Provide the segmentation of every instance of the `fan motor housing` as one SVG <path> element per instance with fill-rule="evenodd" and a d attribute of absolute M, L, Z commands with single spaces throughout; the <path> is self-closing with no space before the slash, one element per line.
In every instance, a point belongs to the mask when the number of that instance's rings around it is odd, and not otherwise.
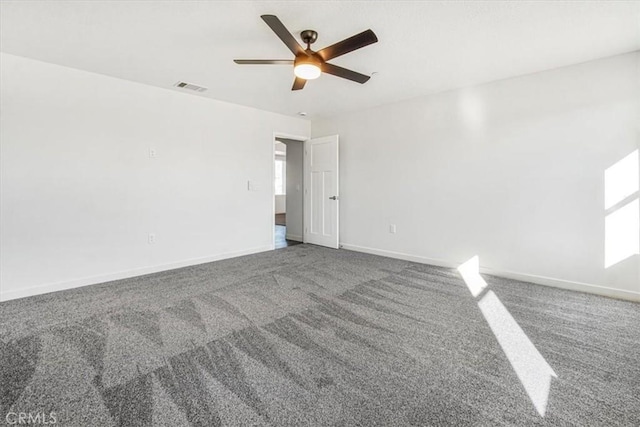
<path fill-rule="evenodd" d="M 295 60 L 294 61 L 294 67 L 301 64 L 312 64 L 318 66 L 316 67 L 321 67 L 322 65 L 322 61 L 315 53 L 311 52 L 310 54 L 303 54 L 296 56 Z"/>

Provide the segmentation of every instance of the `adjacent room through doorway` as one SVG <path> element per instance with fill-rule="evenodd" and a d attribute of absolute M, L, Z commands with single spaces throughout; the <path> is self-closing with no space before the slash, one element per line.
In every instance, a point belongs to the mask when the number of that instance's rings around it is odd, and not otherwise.
<path fill-rule="evenodd" d="M 277 249 L 301 243 L 303 239 L 303 150 L 303 142 L 291 139 L 275 138 L 274 154 L 274 247 Z"/>

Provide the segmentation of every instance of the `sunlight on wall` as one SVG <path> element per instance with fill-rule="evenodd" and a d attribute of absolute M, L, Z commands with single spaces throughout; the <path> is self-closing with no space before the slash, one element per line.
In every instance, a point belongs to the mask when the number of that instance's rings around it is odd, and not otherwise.
<path fill-rule="evenodd" d="M 639 191 L 640 184 L 638 150 L 636 150 L 620 160 L 610 167 L 605 170 L 604 181 L 605 179 L 605 209 L 609 209 L 626 198 Z"/>
<path fill-rule="evenodd" d="M 539 415 L 545 416 L 552 378 L 557 378 L 556 374 L 492 290 L 488 290 L 478 301 L 478 306 L 534 406 Z M 487 285 L 479 273 L 479 257 L 475 256 L 457 268 L 473 296 L 477 297 Z"/>
<path fill-rule="evenodd" d="M 640 233 L 640 204 L 638 198 L 606 216 L 605 221 L 605 268 L 609 267 L 633 255 L 640 253 L 640 241 L 638 237 Z"/>
<path fill-rule="evenodd" d="M 640 253 L 640 213 L 638 195 L 640 184 L 640 163 L 637 149 L 605 170 L 604 176 L 605 188 L 605 210 L 607 214 L 605 218 L 605 257 L 604 264 L 607 268 L 629 257 Z"/>

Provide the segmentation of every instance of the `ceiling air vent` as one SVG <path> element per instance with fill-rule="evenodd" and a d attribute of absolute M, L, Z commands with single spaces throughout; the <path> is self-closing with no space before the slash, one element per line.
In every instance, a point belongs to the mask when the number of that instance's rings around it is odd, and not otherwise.
<path fill-rule="evenodd" d="M 175 82 L 174 86 L 180 88 L 194 91 L 199 92 L 203 92 L 207 90 L 207 88 L 193 84 L 185 82 L 180 81 L 176 83 Z"/>

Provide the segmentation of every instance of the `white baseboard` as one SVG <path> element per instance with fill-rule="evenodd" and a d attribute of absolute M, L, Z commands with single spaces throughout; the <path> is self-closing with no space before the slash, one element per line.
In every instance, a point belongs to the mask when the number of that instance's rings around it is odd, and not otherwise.
<path fill-rule="evenodd" d="M 445 260 L 429 258 L 410 254 L 385 250 L 360 246 L 346 243 L 340 243 L 340 248 L 354 251 L 383 256 L 402 260 L 409 261 L 443 267 L 455 268 L 459 265 Z"/>
<path fill-rule="evenodd" d="M 214 255 L 175 262 L 161 265 L 153 266 L 88 277 L 66 281 L 53 283 L 5 292 L 0 293 L 0 301 L 6 301 L 31 296 L 97 284 L 149 274 L 195 265 L 262 252 L 272 250 L 274 245 L 270 245 L 251 249 Z"/>
<path fill-rule="evenodd" d="M 285 239 L 287 240 L 291 240 L 301 242 L 303 241 L 303 237 L 298 235 L 288 234 L 286 234 Z"/>
<path fill-rule="evenodd" d="M 640 302 L 640 292 L 636 292 L 590 284 L 523 273 L 499 270 L 484 267 L 480 267 L 480 272 L 486 274 L 553 287 L 570 290 L 589 293 L 614 298 Z M 437 266 L 451 268 L 457 268 L 464 261 L 454 262 L 438 259 L 434 259 L 410 254 L 360 246 L 346 243 L 341 243 L 341 248 L 349 250 L 383 256 L 398 259 Z"/>
<path fill-rule="evenodd" d="M 178 262 L 123 271 L 102 275 L 88 277 L 5 292 L 0 293 L 0 301 L 5 301 L 57 291 L 70 289 L 149 274 L 236 257 L 272 250 L 273 245 L 180 261 Z M 481 267 L 479 272 L 498 276 L 558 288 L 589 293 L 621 299 L 640 302 L 640 292 L 636 292 L 590 284 L 540 276 Z M 397 252 L 343 243 L 340 246 L 344 249 L 425 264 L 451 268 L 455 268 L 463 262 L 454 262 Z M 302 242 L 302 236 L 289 235 L 285 238 Z"/>

